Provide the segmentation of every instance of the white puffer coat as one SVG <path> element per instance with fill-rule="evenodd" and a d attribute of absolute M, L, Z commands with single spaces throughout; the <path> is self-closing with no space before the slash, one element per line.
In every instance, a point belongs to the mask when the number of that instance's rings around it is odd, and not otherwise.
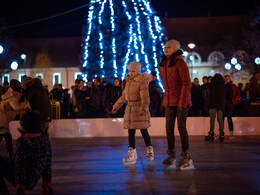
<path fill-rule="evenodd" d="M 121 96 L 114 105 L 113 108 L 112 112 L 120 109 L 120 107 L 127 103 L 126 110 L 125 108 L 124 119 L 123 128 L 128 129 L 146 129 L 150 127 L 151 126 L 150 122 L 149 101 L 150 103 L 149 92 L 149 83 L 151 80 L 151 75 L 147 73 L 143 73 L 145 74 L 140 74 L 136 75 L 132 80 L 129 75 L 126 76 L 125 81 L 125 87 Z"/>

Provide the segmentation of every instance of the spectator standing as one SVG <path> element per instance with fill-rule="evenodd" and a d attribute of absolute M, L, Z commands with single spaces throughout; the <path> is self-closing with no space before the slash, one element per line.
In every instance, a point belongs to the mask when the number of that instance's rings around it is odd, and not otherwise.
<path fill-rule="evenodd" d="M 250 82 L 249 87 L 249 92 L 251 101 L 254 101 L 259 100 L 260 96 L 260 89 L 259 78 L 259 74 L 257 71 L 256 74 L 255 72 L 251 78 L 250 77 L 249 84 Z"/>
<path fill-rule="evenodd" d="M 224 141 L 224 132 L 223 117 L 223 113 L 225 106 L 226 92 L 226 88 L 224 79 L 222 75 L 218 73 L 212 77 L 211 82 L 209 86 L 210 91 L 209 106 L 210 126 L 210 130 L 205 138 L 205 141 L 213 142 L 215 138 L 214 139 L 215 120 L 217 114 L 217 119 L 219 126 L 219 141 Z"/>
<path fill-rule="evenodd" d="M 194 80 L 192 84 L 191 90 L 191 94 L 192 106 L 190 109 L 190 116 L 202 116 L 203 102 L 202 92 L 200 87 L 198 78 L 194 78 Z"/>
<path fill-rule="evenodd" d="M 238 88 L 232 81 L 229 75 L 225 75 L 225 77 L 226 83 L 230 83 L 233 91 L 233 101 L 234 109 L 233 114 L 234 116 L 238 116 L 239 105 L 241 104 L 241 99 L 240 92 Z"/>
<path fill-rule="evenodd" d="M 122 88 L 120 84 L 120 80 L 117 76 L 114 80 L 113 84 L 109 86 L 106 92 L 105 99 L 105 107 L 107 117 L 111 113 L 113 106 L 118 99 L 122 96 Z M 123 117 L 125 108 L 124 104 L 117 112 L 115 116 L 118 117 Z"/>
<path fill-rule="evenodd" d="M 161 101 L 162 97 L 162 93 L 160 88 L 156 82 L 157 76 L 156 78 L 156 73 L 154 70 L 151 75 L 152 75 L 152 79 L 149 83 L 149 92 L 150 100 L 149 109 L 151 116 L 152 117 L 156 117 L 160 116 Z"/>
<path fill-rule="evenodd" d="M 6 93 L 2 95 L 2 100 L 0 104 L 0 140 L 1 142 L 3 138 L 5 139 L 6 151 L 8 158 L 10 158 L 13 156 L 12 137 L 9 127 L 9 122 L 10 122 L 15 119 L 16 115 L 21 113 L 25 111 L 24 109 L 27 103 L 26 100 L 19 102 L 20 99 L 22 95 L 21 90 L 22 92 L 21 84 L 18 80 L 14 79 L 13 78 L 10 82 L 10 86 L 6 92 Z"/>
<path fill-rule="evenodd" d="M 203 115 L 207 117 L 209 116 L 209 85 L 208 78 L 209 77 L 205 76 L 203 78 L 203 84 L 201 86 L 201 90 L 203 101 Z"/>

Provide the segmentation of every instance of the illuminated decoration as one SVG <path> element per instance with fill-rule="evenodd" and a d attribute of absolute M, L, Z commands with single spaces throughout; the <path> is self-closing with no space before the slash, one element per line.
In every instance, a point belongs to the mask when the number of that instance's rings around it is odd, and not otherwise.
<path fill-rule="evenodd" d="M 53 73 L 53 87 L 56 83 L 59 84 L 61 83 L 61 73 Z"/>
<path fill-rule="evenodd" d="M 36 77 L 43 79 L 43 73 L 36 73 Z"/>
<path fill-rule="evenodd" d="M 241 70 L 241 65 L 237 63 L 235 66 L 236 71 L 237 70 Z"/>
<path fill-rule="evenodd" d="M 27 58 L 26 54 L 21 54 L 20 58 L 21 56 L 21 59 L 26 60 L 26 56 Z"/>
<path fill-rule="evenodd" d="M 12 70 L 16 70 L 18 68 L 18 64 L 17 61 L 12 61 L 11 65 L 10 66 Z"/>
<path fill-rule="evenodd" d="M 10 75 L 8 74 L 4 74 L 2 77 L 2 86 L 5 80 L 8 82 L 10 82 Z"/>
<path fill-rule="evenodd" d="M 127 65 L 129 65 L 131 61 L 139 61 L 142 65 L 142 72 L 148 72 L 155 71 L 157 74 L 157 79 L 161 88 L 162 86 L 160 79 L 158 67 L 164 48 L 164 30 L 161 26 L 160 18 L 156 16 L 156 12 L 152 9 L 150 0 L 91 0 L 90 3 L 86 28 L 84 36 L 84 44 L 83 61 L 81 69 L 82 75 L 81 75 L 84 81 L 91 80 L 95 77 L 94 75 L 104 78 L 109 76 L 114 77 L 118 77 L 123 80 L 127 74 Z"/>
<path fill-rule="evenodd" d="M 230 63 L 226 63 L 224 67 L 225 67 L 226 70 L 230 70 L 231 68 L 231 64 Z"/>
<path fill-rule="evenodd" d="M 22 80 L 22 77 L 26 74 L 22 73 L 20 74 L 19 75 L 18 79 L 21 83 Z"/>
<path fill-rule="evenodd" d="M 183 56 L 186 57 L 188 56 L 188 52 L 187 51 L 183 51 Z"/>
<path fill-rule="evenodd" d="M 237 59 L 234 57 L 231 59 L 231 64 L 233 64 L 234 65 L 238 63 Z"/>
<path fill-rule="evenodd" d="M 0 45 L 0 53 L 1 55 L 4 51 L 4 49 L 2 45 Z"/>
<path fill-rule="evenodd" d="M 260 65 L 260 57 L 256 57 L 255 60 L 255 64 Z"/>

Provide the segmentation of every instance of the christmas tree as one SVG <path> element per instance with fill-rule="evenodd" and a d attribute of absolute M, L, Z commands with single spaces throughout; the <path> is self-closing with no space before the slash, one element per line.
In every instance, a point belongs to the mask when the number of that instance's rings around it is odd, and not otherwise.
<path fill-rule="evenodd" d="M 109 76 L 121 78 L 123 80 L 127 74 L 127 66 L 132 61 L 139 61 L 142 65 L 142 72 L 147 72 L 156 71 L 158 80 L 160 80 L 159 77 L 158 67 L 164 46 L 164 29 L 160 26 L 161 22 L 155 11 L 152 9 L 150 0 L 91 0 L 90 3 L 86 28 L 84 36 L 84 43 L 83 64 L 81 69 L 84 74 L 83 79 L 88 80 L 96 76 L 99 76 L 103 78 Z"/>

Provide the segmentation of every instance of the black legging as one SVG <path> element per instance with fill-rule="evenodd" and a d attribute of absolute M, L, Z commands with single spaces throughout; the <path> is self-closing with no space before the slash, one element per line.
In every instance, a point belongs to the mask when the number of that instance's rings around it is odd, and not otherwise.
<path fill-rule="evenodd" d="M 136 129 L 128 129 L 128 135 L 129 143 L 129 147 L 135 148 L 135 137 Z M 141 129 L 141 133 L 144 139 L 144 141 L 146 145 L 146 147 L 151 146 L 151 141 L 150 136 L 147 130 L 148 129 Z"/>

